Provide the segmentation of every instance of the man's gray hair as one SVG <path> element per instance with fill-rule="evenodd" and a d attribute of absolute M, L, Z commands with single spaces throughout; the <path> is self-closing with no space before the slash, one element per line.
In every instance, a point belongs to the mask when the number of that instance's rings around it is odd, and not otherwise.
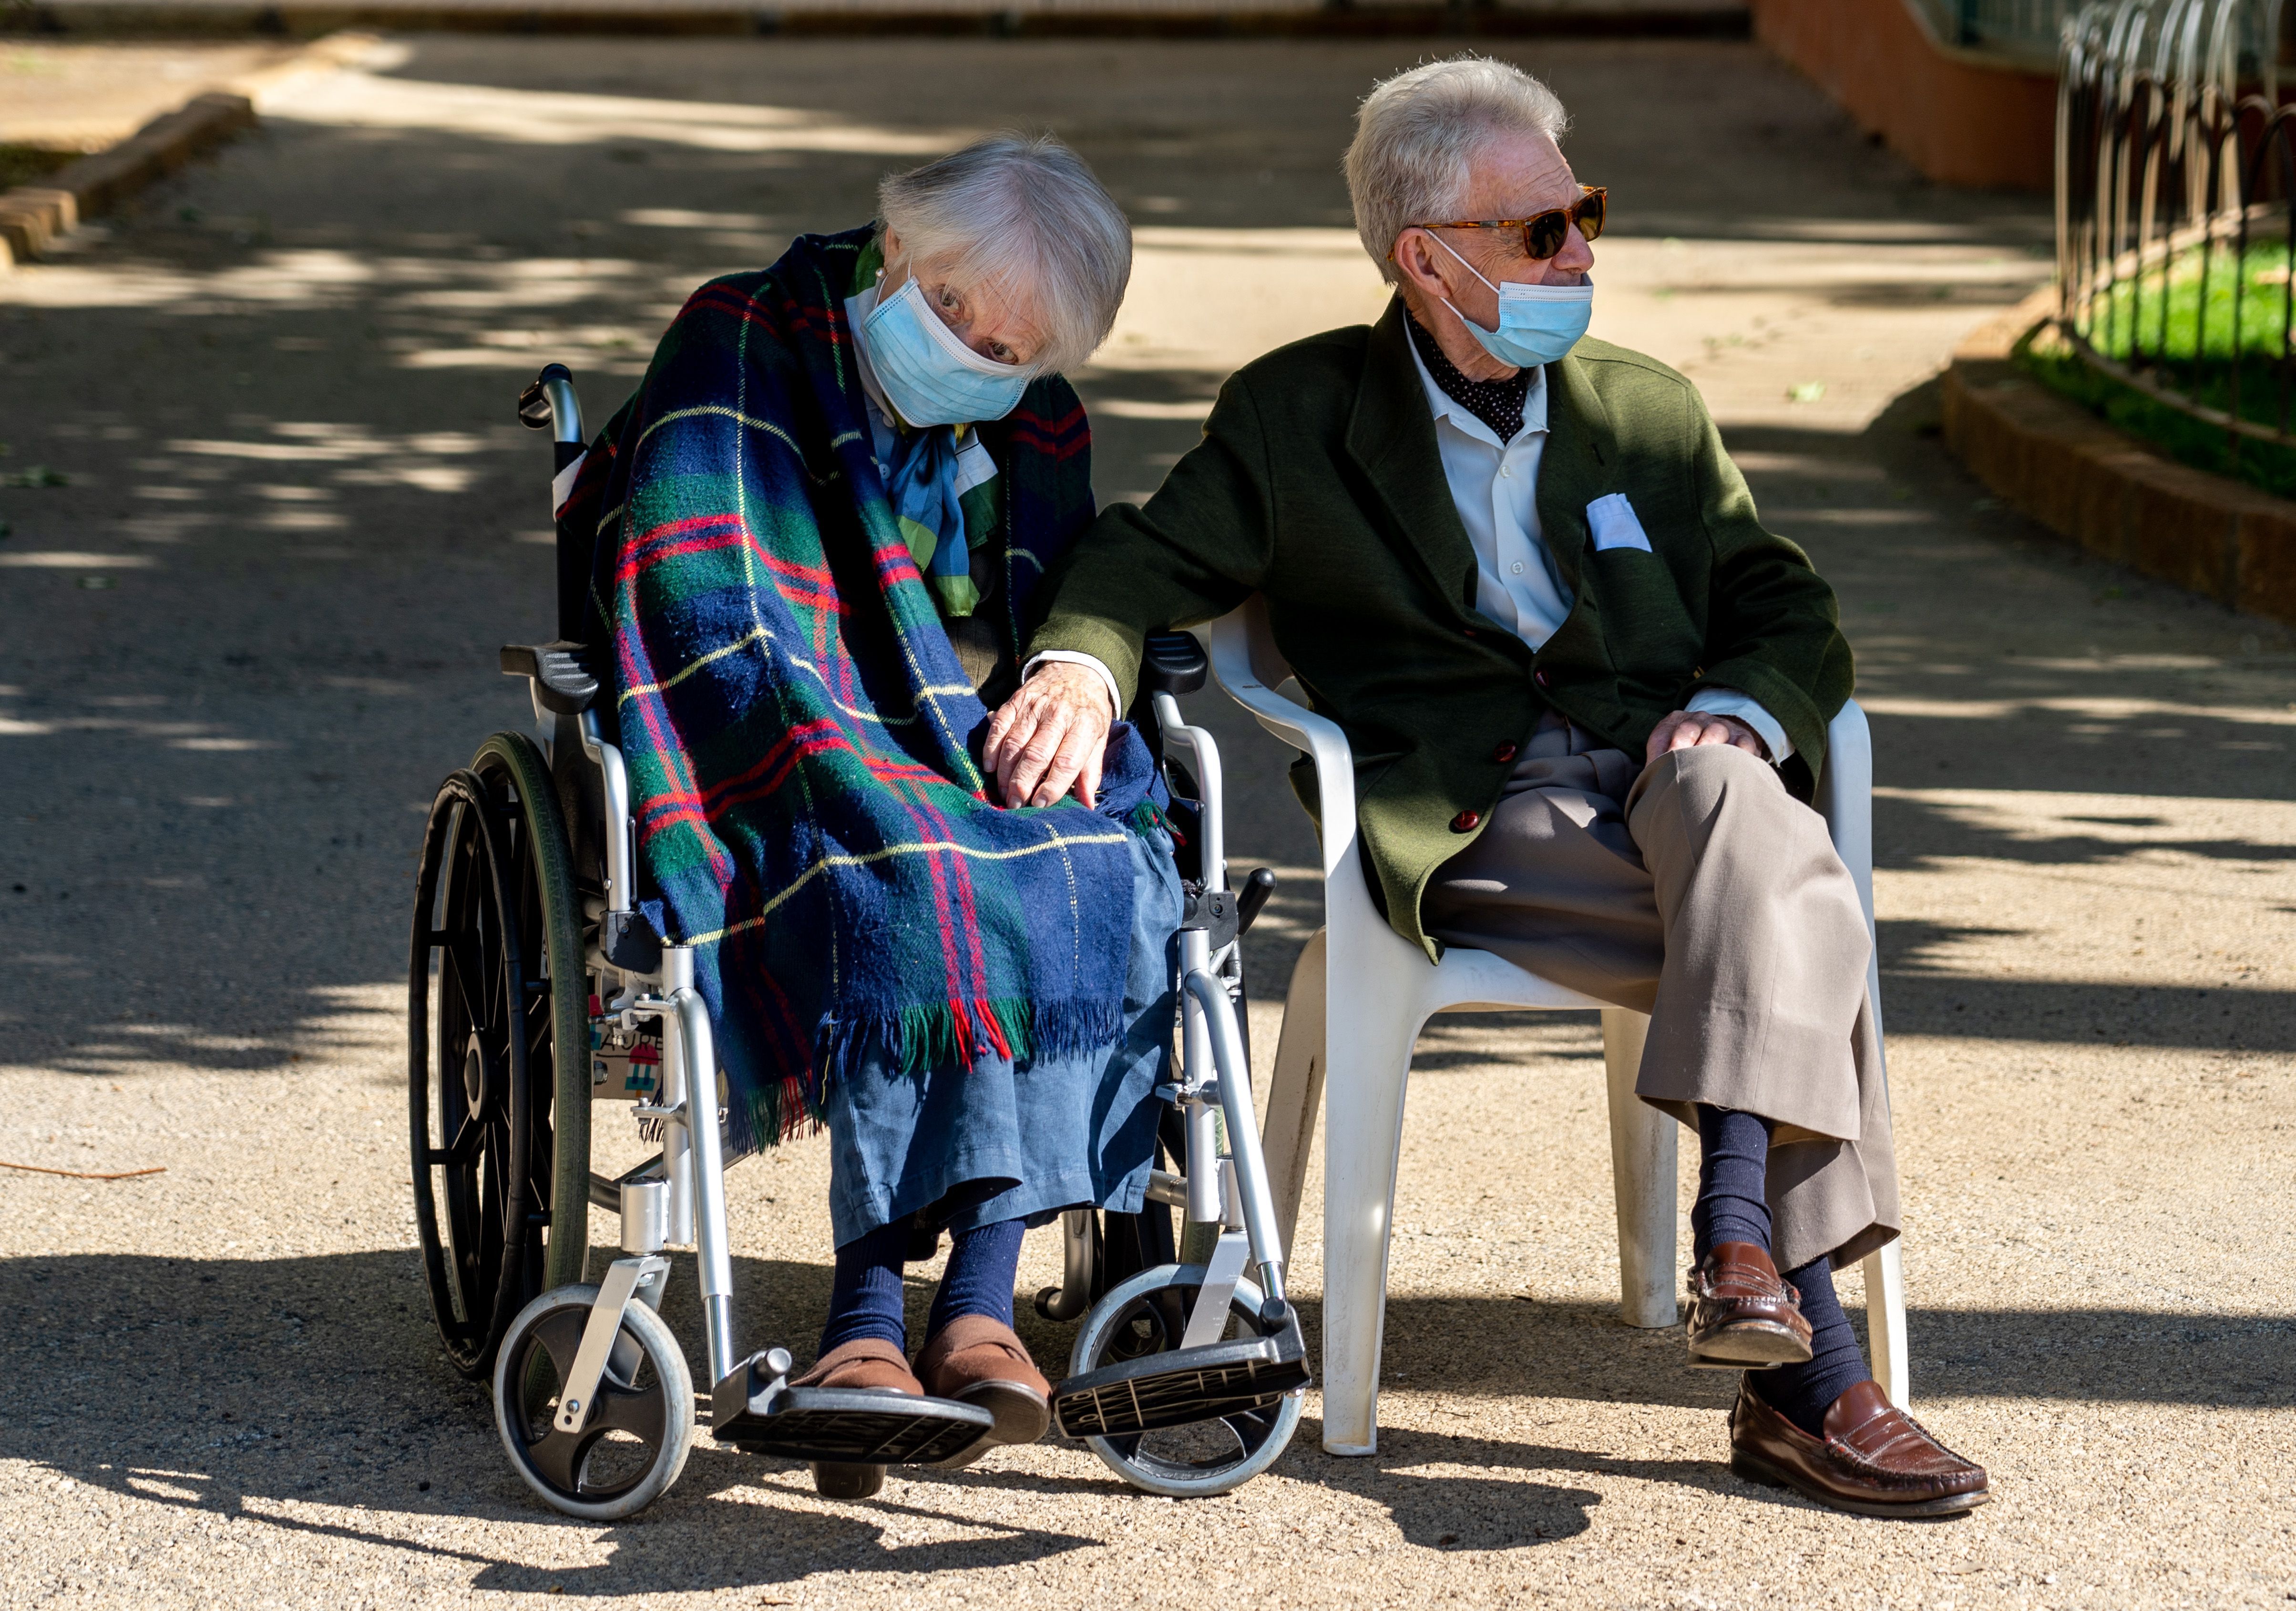
<path fill-rule="evenodd" d="M 1043 344 L 1031 366 L 1049 373 L 1081 365 L 1106 338 L 1120 307 L 1131 268 L 1132 232 L 1121 209 L 1079 156 L 1053 135 L 1009 133 L 990 136 L 915 169 L 886 176 L 879 189 L 881 222 L 897 234 L 913 268 L 923 263 L 947 273 L 959 288 L 987 282 L 1004 296 L 1025 299 Z"/>
<path fill-rule="evenodd" d="M 1411 69 L 1377 83 L 1358 109 L 1357 134 L 1345 157 L 1345 171 L 1361 242 L 1390 284 L 1399 278 L 1390 255 L 1401 231 L 1413 225 L 1456 218 L 1464 202 L 1471 158 L 1494 136 L 1541 133 L 1559 143 L 1569 124 L 1562 102 L 1544 83 L 1510 64 L 1469 53 Z"/>

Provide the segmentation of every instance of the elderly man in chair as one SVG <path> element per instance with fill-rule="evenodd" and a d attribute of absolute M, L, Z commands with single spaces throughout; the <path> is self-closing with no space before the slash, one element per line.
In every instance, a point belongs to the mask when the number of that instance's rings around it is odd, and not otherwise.
<path fill-rule="evenodd" d="M 1486 949 L 1595 997 L 1652 1015 L 1638 1094 L 1695 1128 L 1702 1149 L 1687 1331 L 1690 1364 L 1743 1371 L 1729 1424 L 1734 1466 L 1744 1476 L 1860 1515 L 1923 1517 L 1969 1509 L 1988 1498 L 1987 1476 L 1893 1407 L 1871 1378 L 1831 1274 L 1898 1234 L 1898 1183 L 1877 1041 L 1866 995 L 1868 943 L 1857 892 L 1808 798 L 1854 674 L 1831 592 L 1795 546 L 1767 531 L 1695 389 L 1650 357 L 1586 338 L 1605 192 L 1580 185 L 1559 148 L 1565 112 L 1548 88 L 1509 65 L 1469 57 L 1425 65 L 1380 84 L 1364 103 L 1345 167 L 1361 240 L 1398 293 L 1377 326 L 1336 330 L 1268 354 L 1229 379 L 1195 446 L 1144 508 L 1111 507 L 1073 551 L 1031 649 L 1028 679 L 992 721 L 986 751 L 1011 800 L 1093 796 L 1104 734 L 1134 689 L 1144 633 L 1218 617 L 1257 592 L 1314 707 L 1342 726 L 1353 747 L 1367 876 L 1393 928 L 1435 955 L 1443 943 Z"/>

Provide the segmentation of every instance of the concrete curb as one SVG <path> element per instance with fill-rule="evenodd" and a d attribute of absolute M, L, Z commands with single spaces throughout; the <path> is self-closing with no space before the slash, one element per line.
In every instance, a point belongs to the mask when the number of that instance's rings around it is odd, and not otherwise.
<path fill-rule="evenodd" d="M 55 239 L 76 227 L 81 219 L 105 212 L 138 189 L 182 168 L 201 152 L 258 123 L 253 105 L 245 95 L 211 91 L 196 96 L 178 110 L 154 119 L 131 137 L 109 149 L 75 160 L 37 186 L 20 186 L 0 195 L 0 243 L 14 261 L 28 261 L 45 255 Z"/>
<path fill-rule="evenodd" d="M 2004 502 L 2091 552 L 2244 611 L 2296 624 L 2296 502 L 2171 461 L 2020 372 L 2009 360 L 2016 342 L 2056 310 L 2056 291 L 2050 287 L 1970 334 L 1957 348 L 1941 382 L 1945 439 L 1957 457 Z"/>
<path fill-rule="evenodd" d="M 40 184 L 16 187 L 0 195 L 0 272 L 45 255 L 54 241 L 77 227 L 80 220 L 108 211 L 138 189 L 179 169 L 198 155 L 259 123 L 250 96 L 291 76 L 356 61 L 378 43 L 375 35 L 340 31 L 316 41 L 288 59 L 229 81 L 231 88 L 201 93 L 174 111 L 155 118 L 127 140 L 69 164 Z"/>

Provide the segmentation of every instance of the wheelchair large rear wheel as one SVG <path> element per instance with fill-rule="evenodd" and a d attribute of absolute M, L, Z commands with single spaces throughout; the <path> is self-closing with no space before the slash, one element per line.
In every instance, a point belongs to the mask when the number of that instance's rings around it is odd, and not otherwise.
<path fill-rule="evenodd" d="M 510 1320 L 540 1292 L 581 1280 L 587 1250 L 588 1107 L 587 990 L 567 840 L 548 768 L 534 743 L 519 733 L 497 733 L 441 785 L 430 814 L 419 869 L 410 960 L 409 1075 L 411 1161 L 417 1227 L 433 1312 L 448 1360 L 465 1377 L 485 1378 Z"/>

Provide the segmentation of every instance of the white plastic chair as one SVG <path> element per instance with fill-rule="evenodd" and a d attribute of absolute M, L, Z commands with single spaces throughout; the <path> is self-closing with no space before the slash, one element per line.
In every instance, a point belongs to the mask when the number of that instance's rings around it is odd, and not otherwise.
<path fill-rule="evenodd" d="M 1335 1456 L 1376 1452 L 1376 1395 L 1383 1335 L 1389 1240 L 1409 1062 L 1418 1034 L 1432 1014 L 1460 1010 L 1602 1010 L 1624 1318 L 1639 1328 L 1676 1323 L 1677 1123 L 1633 1095 L 1649 1019 L 1542 979 L 1487 952 L 1451 947 L 1438 966 L 1391 928 L 1374 907 L 1358 856 L 1352 759 L 1341 729 L 1278 691 L 1292 674 L 1274 644 L 1261 599 L 1257 598 L 1199 629 L 1220 685 L 1273 733 L 1312 757 L 1319 792 L 1325 924 L 1304 948 L 1291 983 L 1264 1128 L 1264 1149 L 1284 1245 L 1292 1246 L 1319 1100 L 1325 1127 L 1323 1351 L 1324 1447 Z M 1817 805 L 1859 891 L 1870 936 L 1873 931 L 1870 730 L 1854 701 L 1833 721 Z M 1903 1281 L 1899 1245 L 1895 1240 L 1864 1261 L 1874 1372 L 1895 1404 L 1908 1403 Z M 1878 961 L 1869 966 L 1869 997 L 1880 1033 Z"/>

